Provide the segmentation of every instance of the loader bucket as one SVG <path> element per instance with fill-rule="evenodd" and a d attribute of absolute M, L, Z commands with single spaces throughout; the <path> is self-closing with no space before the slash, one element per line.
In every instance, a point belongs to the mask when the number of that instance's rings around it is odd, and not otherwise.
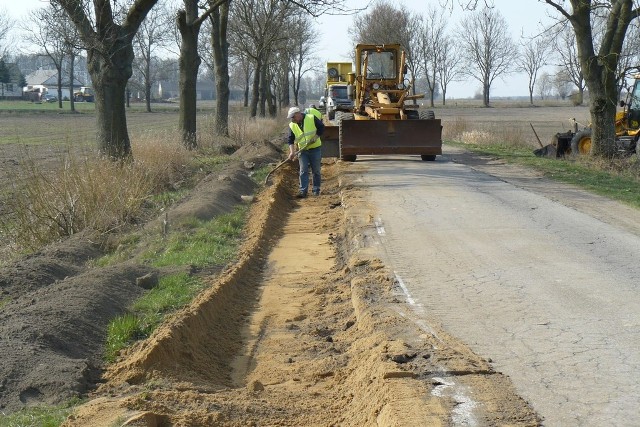
<path fill-rule="evenodd" d="M 322 144 L 322 158 L 335 157 L 339 157 L 339 127 L 330 123 L 329 124 L 325 123 L 325 130 L 321 138 Z"/>
<path fill-rule="evenodd" d="M 442 143 L 441 136 L 442 128 L 440 119 L 422 120 L 341 120 L 339 132 L 340 155 L 343 159 L 352 158 L 357 155 L 411 154 L 426 156 L 432 159 L 437 155 L 442 154 Z"/>

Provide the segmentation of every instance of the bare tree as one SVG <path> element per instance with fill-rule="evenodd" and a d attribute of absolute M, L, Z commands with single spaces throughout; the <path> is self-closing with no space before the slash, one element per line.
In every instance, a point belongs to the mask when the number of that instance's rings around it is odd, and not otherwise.
<path fill-rule="evenodd" d="M 229 86 L 229 67 L 228 63 L 229 53 L 229 44 L 227 38 L 230 8 L 229 1 L 220 3 L 214 0 L 210 0 L 209 7 L 213 10 L 209 18 L 212 24 L 211 39 L 215 69 L 216 91 L 215 129 L 216 135 L 228 136 L 228 116 L 229 110 L 228 106 L 230 93 Z"/>
<path fill-rule="evenodd" d="M 443 45 L 446 39 L 446 23 L 444 19 L 444 10 L 430 6 L 422 20 L 421 30 L 418 34 L 419 56 L 422 62 L 422 68 L 426 77 L 428 90 L 430 97 L 430 106 L 434 108 L 434 100 L 437 86 L 439 82 L 438 75 L 438 70 L 444 54 Z"/>
<path fill-rule="evenodd" d="M 575 34 L 568 25 L 561 25 L 561 30 L 553 39 L 554 51 L 559 59 L 559 65 L 564 71 L 561 75 L 566 78 L 578 89 L 578 95 L 577 104 L 582 105 L 584 97 L 585 83 L 581 65 L 578 54 Z"/>
<path fill-rule="evenodd" d="M 50 19 L 48 23 L 51 27 L 52 33 L 56 35 L 58 39 L 62 41 L 62 46 L 66 55 L 68 75 L 70 110 L 75 112 L 74 84 L 75 80 L 75 65 L 76 59 L 82 51 L 83 47 L 79 40 L 79 33 L 76 27 L 66 14 L 55 4 L 50 4 L 49 8 L 51 12 Z M 60 90 L 58 96 L 60 108 L 62 100 Z"/>
<path fill-rule="evenodd" d="M 532 40 L 524 40 L 521 44 L 521 55 L 518 60 L 518 69 L 524 72 L 528 78 L 528 87 L 530 99 L 530 104 L 533 105 L 533 96 L 539 71 L 548 63 L 549 42 L 541 37 L 539 37 Z"/>
<path fill-rule="evenodd" d="M 571 25 L 575 34 L 579 59 L 590 97 L 590 110 L 592 125 L 592 154 L 611 158 L 616 153 L 615 138 L 615 117 L 618 91 L 616 75 L 620 57 L 629 25 L 640 16 L 640 10 L 633 0 L 612 0 L 607 2 L 586 0 L 569 0 L 571 8 L 565 7 L 563 2 L 544 0 L 565 18 Z M 602 16 L 607 23 L 598 49 L 594 43 L 592 22 L 594 16 Z"/>
<path fill-rule="evenodd" d="M 37 9 L 34 13 L 29 15 L 25 22 L 22 24 L 22 28 L 25 33 L 25 40 L 41 50 L 39 54 L 43 55 L 49 58 L 55 67 L 57 74 L 57 87 L 58 107 L 62 109 L 62 70 L 64 61 L 67 55 L 67 47 L 64 39 L 58 33 L 54 25 L 51 25 L 52 15 L 55 22 L 56 18 L 56 9 L 51 5 L 44 8 Z M 64 17 L 59 18 L 64 19 Z"/>
<path fill-rule="evenodd" d="M 461 48 L 451 36 L 446 36 L 442 41 L 440 45 L 440 59 L 437 65 L 437 74 L 442 93 L 442 104 L 446 106 L 446 94 L 448 85 L 452 82 L 457 80 L 462 75 L 463 53 Z"/>
<path fill-rule="evenodd" d="M 411 75 L 411 84 L 415 94 L 415 80 L 422 65 L 419 52 L 419 43 L 415 36 L 420 30 L 420 15 L 413 14 L 404 6 L 397 7 L 385 0 L 378 0 L 370 11 L 359 14 L 354 17 L 353 25 L 349 28 L 348 33 L 356 43 L 373 44 L 379 44 L 400 43 L 406 52 L 406 63 Z"/>
<path fill-rule="evenodd" d="M 253 75 L 249 116 L 254 117 L 258 114 L 258 104 L 261 98 L 261 86 L 264 90 L 266 70 L 270 56 L 277 44 L 286 40 L 293 41 L 282 28 L 287 28 L 287 20 L 291 10 L 289 5 L 276 0 L 259 1 L 255 0 L 238 0 L 233 3 L 231 30 L 231 38 L 236 48 L 252 62 Z M 260 113 L 263 117 L 266 113 L 263 108 Z M 264 91 L 262 97 L 264 100 Z"/>
<path fill-rule="evenodd" d="M 550 74 L 545 71 L 540 76 L 538 80 L 537 88 L 537 92 L 541 100 L 545 100 L 550 96 L 553 85 L 553 80 Z"/>
<path fill-rule="evenodd" d="M 11 44 L 9 39 L 9 35 L 13 27 L 13 22 L 9 13 L 4 8 L 0 10 L 0 58 L 4 58 L 9 54 Z"/>
<path fill-rule="evenodd" d="M 440 7 L 447 8 L 452 11 L 455 6 L 459 6 L 462 10 L 471 11 L 476 10 L 476 8 L 480 6 L 489 7 L 493 7 L 493 0 L 439 0 Z"/>
<path fill-rule="evenodd" d="M 490 102 L 490 88 L 495 79 L 512 71 L 513 60 L 517 55 L 517 48 L 510 37 L 507 23 L 501 14 L 497 10 L 485 7 L 481 10 L 474 12 L 462 21 L 460 36 L 460 42 L 469 61 L 467 74 L 481 83 L 483 94 L 483 104 L 488 107 Z"/>
<path fill-rule="evenodd" d="M 134 52 L 136 56 L 134 64 L 143 81 L 142 85 L 144 89 L 146 109 L 147 112 L 151 112 L 152 88 L 153 84 L 157 82 L 157 68 L 154 66 L 157 61 L 155 54 L 156 50 L 162 48 L 171 40 L 172 36 L 171 27 L 173 23 L 172 18 L 169 14 L 167 6 L 160 0 L 150 11 L 142 23 L 134 38 Z"/>
<path fill-rule="evenodd" d="M 571 76 L 567 73 L 566 69 L 560 69 L 554 77 L 552 82 L 557 94 L 560 99 L 564 100 L 568 97 L 571 92 L 571 87 L 574 86 Z M 582 102 L 582 95 L 579 91 L 577 99 L 573 100 L 576 105 L 580 105 Z"/>
<path fill-rule="evenodd" d="M 286 73 L 290 68 L 291 78 L 291 85 L 294 97 L 294 104 L 299 106 L 299 93 L 303 76 L 313 70 L 313 52 L 310 48 L 315 35 L 311 28 L 306 23 L 306 19 L 302 16 L 298 15 L 291 23 L 291 27 L 296 35 L 295 39 L 290 41 L 293 43 L 289 52 L 285 50 L 283 54 L 287 55 L 289 59 L 289 68 L 284 70 Z M 284 87 L 288 92 L 288 86 Z"/>
<path fill-rule="evenodd" d="M 210 3 L 209 7 L 200 14 L 198 8 L 198 0 L 183 0 L 184 8 L 178 11 L 176 19 L 177 25 L 180 35 L 180 58 L 179 62 L 180 78 L 180 99 L 179 128 L 182 134 L 183 144 L 189 148 L 195 148 L 197 127 L 196 117 L 197 105 L 197 82 L 199 70 L 202 59 L 198 51 L 199 42 L 202 25 L 208 21 L 210 14 L 228 0 L 222 0 Z M 213 53 L 209 56 L 213 59 Z"/>
<path fill-rule="evenodd" d="M 126 119 L 125 102 L 125 93 L 127 82 L 132 74 L 132 65 L 134 57 L 132 44 L 133 38 L 145 17 L 158 0 L 134 0 L 126 11 L 113 9 L 110 0 L 92 0 L 93 11 L 89 10 L 90 5 L 83 0 L 50 0 L 52 4 L 58 4 L 64 9 L 79 31 L 83 44 L 87 50 L 88 67 L 95 93 L 98 150 L 101 154 L 113 159 L 126 159 L 131 157 L 131 148 Z"/>
<path fill-rule="evenodd" d="M 618 97 L 620 97 L 622 90 L 626 88 L 626 79 L 632 76 L 640 71 L 640 22 L 634 20 L 629 27 L 627 37 L 626 37 L 620 57 L 616 74 L 618 79 Z"/>

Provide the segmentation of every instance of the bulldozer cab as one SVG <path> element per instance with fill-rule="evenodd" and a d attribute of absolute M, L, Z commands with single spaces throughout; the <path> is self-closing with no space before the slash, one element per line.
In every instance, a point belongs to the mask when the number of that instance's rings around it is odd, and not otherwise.
<path fill-rule="evenodd" d="M 628 106 L 627 113 L 627 125 L 629 129 L 636 129 L 640 128 L 640 75 L 636 75 L 635 78 L 634 84 L 629 94 Z"/>
<path fill-rule="evenodd" d="M 397 68 L 396 63 L 397 53 L 393 51 L 384 51 L 378 49 L 374 50 L 365 50 L 361 52 L 363 56 L 362 62 L 367 64 L 366 73 L 366 79 L 373 80 L 395 79 L 397 76 Z"/>
<path fill-rule="evenodd" d="M 404 119 L 404 101 L 408 99 L 408 86 L 404 81 L 406 65 L 404 52 L 399 44 L 379 45 L 372 45 L 358 44 L 356 50 L 355 103 L 358 113 L 380 120 Z"/>

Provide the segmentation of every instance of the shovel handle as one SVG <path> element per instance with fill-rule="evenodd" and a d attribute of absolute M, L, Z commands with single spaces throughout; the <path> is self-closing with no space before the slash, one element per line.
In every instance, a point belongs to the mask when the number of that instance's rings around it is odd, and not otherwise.
<path fill-rule="evenodd" d="M 269 178 L 273 173 L 289 161 L 289 159 L 287 158 L 274 167 L 267 175 L 265 178 L 264 184 L 266 185 Z M 305 150 L 309 144 L 310 143 L 307 143 L 296 152 L 295 158 L 299 158 L 301 151 Z"/>
<path fill-rule="evenodd" d="M 530 124 L 531 128 L 537 140 L 537 141 L 541 148 L 545 148 L 544 147 L 538 136 L 538 135 L 533 126 L 531 122 Z"/>

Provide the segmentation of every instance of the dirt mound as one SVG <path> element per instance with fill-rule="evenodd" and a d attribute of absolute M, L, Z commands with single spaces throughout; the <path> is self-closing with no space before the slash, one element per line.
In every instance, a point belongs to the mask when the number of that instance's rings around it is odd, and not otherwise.
<path fill-rule="evenodd" d="M 0 269 L 0 411 L 11 412 L 25 406 L 41 404 L 58 404 L 93 389 L 101 377 L 103 366 L 102 355 L 107 325 L 111 319 L 126 312 L 129 305 L 145 291 L 136 285 L 136 279 L 152 271 L 151 267 L 133 263 L 127 263 L 106 268 L 91 267 L 87 262 L 102 255 L 103 239 L 89 234 L 81 234 L 46 248 L 39 252 Z M 182 218 L 193 217 L 208 219 L 230 210 L 242 201 L 240 196 L 254 192 L 255 184 L 247 176 L 251 170 L 280 158 L 278 150 L 271 143 L 261 142 L 241 147 L 233 157 L 234 161 L 219 174 L 211 174 L 191 192 L 189 198 L 172 209 L 160 219 L 170 218 L 171 224 L 178 224 Z M 118 236 L 109 236 L 110 243 L 118 240 Z M 154 221 L 146 227 L 157 227 L 158 223 Z"/>
<path fill-rule="evenodd" d="M 124 312 L 126 306 L 144 291 L 135 285 L 135 279 L 149 272 L 149 267 L 133 265 L 88 271 L 27 293 L 6 304 L 0 313 L 0 334 L 1 338 L 0 355 L 0 376 L 3 380 L 0 395 L 3 410 L 15 410 L 25 405 L 40 403 L 56 404 L 87 391 L 98 380 L 101 363 L 101 355 L 107 323 L 116 315 Z"/>

